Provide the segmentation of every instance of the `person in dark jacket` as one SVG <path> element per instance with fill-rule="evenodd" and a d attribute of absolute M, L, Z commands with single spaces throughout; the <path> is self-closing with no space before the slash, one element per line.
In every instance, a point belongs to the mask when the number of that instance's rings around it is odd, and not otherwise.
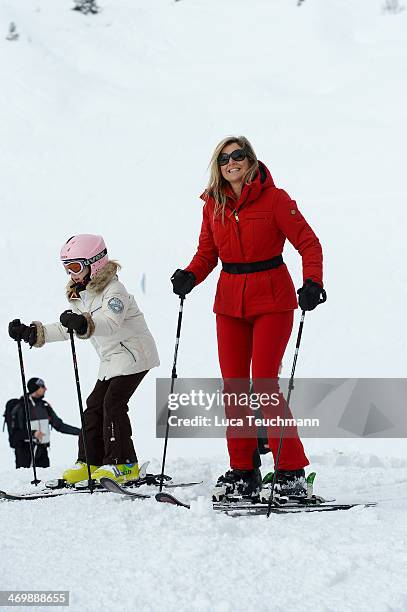
<path fill-rule="evenodd" d="M 28 394 L 28 402 L 30 414 L 31 431 L 34 443 L 35 463 L 37 467 L 49 467 L 50 463 L 48 453 L 48 449 L 50 445 L 50 426 L 61 433 L 79 436 L 80 432 L 78 428 L 64 423 L 44 398 L 47 389 L 43 379 L 36 377 L 29 380 L 27 384 Z M 31 455 L 26 423 L 24 404 L 24 398 L 22 397 L 15 404 L 11 411 L 11 426 L 10 443 L 15 450 L 16 468 L 31 466 Z"/>

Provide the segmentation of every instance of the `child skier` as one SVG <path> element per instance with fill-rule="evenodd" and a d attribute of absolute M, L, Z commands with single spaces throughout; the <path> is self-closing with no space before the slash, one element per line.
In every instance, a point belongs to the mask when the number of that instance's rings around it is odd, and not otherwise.
<path fill-rule="evenodd" d="M 103 238 L 97 235 L 84 234 L 71 237 L 62 248 L 60 256 L 66 272 L 71 276 L 65 292 L 71 309 L 62 312 L 59 323 L 43 325 L 40 321 L 33 321 L 29 327 L 16 320 L 9 323 L 9 336 L 15 340 L 22 340 L 35 347 L 42 347 L 45 343 L 70 339 L 69 331 L 74 331 L 77 338 L 90 339 L 100 358 L 100 364 L 97 383 L 87 400 L 87 407 L 84 414 L 88 459 L 93 479 L 98 480 L 102 477 L 109 477 L 120 483 L 139 478 L 139 471 L 137 458 L 131 437 L 132 432 L 128 412 L 129 400 L 149 370 L 159 365 L 159 360 L 155 342 L 135 301 L 117 277 L 120 266 L 117 262 L 108 259 L 107 251 Z M 71 484 L 88 479 L 82 432 L 79 438 L 78 461 L 63 473 L 64 480 Z"/>

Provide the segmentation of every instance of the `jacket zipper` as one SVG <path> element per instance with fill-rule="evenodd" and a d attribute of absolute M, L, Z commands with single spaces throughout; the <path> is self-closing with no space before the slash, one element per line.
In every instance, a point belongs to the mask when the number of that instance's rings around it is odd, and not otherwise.
<path fill-rule="evenodd" d="M 236 222 L 235 229 L 236 234 L 242 256 L 242 261 L 246 260 L 245 259 L 242 247 L 240 234 L 239 227 L 239 220 L 238 211 L 235 207 L 232 212 Z"/>
<path fill-rule="evenodd" d="M 127 347 L 121 342 L 120 341 L 120 345 L 128 351 L 132 356 L 135 362 L 137 363 L 137 359 L 136 358 L 130 349 Z"/>

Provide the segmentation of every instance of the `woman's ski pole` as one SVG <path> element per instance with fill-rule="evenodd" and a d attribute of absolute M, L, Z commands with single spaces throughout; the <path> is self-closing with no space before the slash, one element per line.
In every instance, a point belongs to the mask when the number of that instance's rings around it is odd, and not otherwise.
<path fill-rule="evenodd" d="M 90 466 L 88 458 L 86 433 L 82 398 L 77 361 L 73 330 L 68 330 L 70 338 L 72 355 L 74 368 L 78 399 L 79 408 L 82 428 L 82 437 L 84 449 L 85 459 L 87 467 L 88 475 L 88 485 L 90 489 L 91 493 L 93 493 L 94 485 L 91 475 Z"/>
<path fill-rule="evenodd" d="M 267 517 L 271 516 L 270 515 L 274 497 L 274 491 L 277 479 L 278 469 L 280 456 L 283 440 L 285 428 L 285 423 L 290 400 L 292 390 L 294 389 L 294 377 L 301 340 L 305 316 L 305 312 L 303 309 L 301 316 L 300 324 L 296 344 L 294 357 L 290 380 L 289 381 L 287 399 L 284 406 L 283 422 L 281 429 L 279 443 L 275 461 L 273 478 L 271 485 L 271 490 L 268 505 Z"/>
<path fill-rule="evenodd" d="M 21 344 L 21 340 L 17 340 L 18 351 L 22 384 L 24 401 L 24 407 L 26 424 L 30 450 L 34 478 L 32 482 L 36 487 L 40 481 L 37 478 L 36 472 L 35 457 L 34 446 L 33 442 L 31 429 L 29 408 L 28 401 L 28 396 L 26 386 L 25 374 L 23 360 Z M 19 323 L 21 321 L 17 320 Z"/>
<path fill-rule="evenodd" d="M 183 312 L 183 304 L 186 296 L 180 296 L 180 304 L 178 316 L 178 321 L 177 326 L 175 347 L 173 364 L 172 371 L 171 389 L 170 392 L 172 394 L 174 389 L 175 381 L 177 377 L 176 367 L 181 328 Z M 168 440 L 169 433 L 169 429 L 170 407 L 167 411 L 167 416 L 166 429 L 163 453 L 162 464 L 160 479 L 160 485 L 159 490 L 161 493 L 163 486 L 164 474 L 166 457 Z"/>

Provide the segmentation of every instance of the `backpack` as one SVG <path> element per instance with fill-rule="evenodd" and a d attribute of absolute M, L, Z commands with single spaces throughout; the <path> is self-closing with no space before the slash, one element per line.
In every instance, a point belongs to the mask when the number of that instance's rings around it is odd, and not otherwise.
<path fill-rule="evenodd" d="M 7 424 L 9 443 L 11 448 L 15 448 L 15 445 L 13 441 L 13 435 L 16 428 L 15 410 L 14 409 L 20 402 L 20 400 L 15 398 L 9 400 L 6 404 L 5 411 L 3 415 L 4 419 L 3 428 L 3 433 Z"/>

